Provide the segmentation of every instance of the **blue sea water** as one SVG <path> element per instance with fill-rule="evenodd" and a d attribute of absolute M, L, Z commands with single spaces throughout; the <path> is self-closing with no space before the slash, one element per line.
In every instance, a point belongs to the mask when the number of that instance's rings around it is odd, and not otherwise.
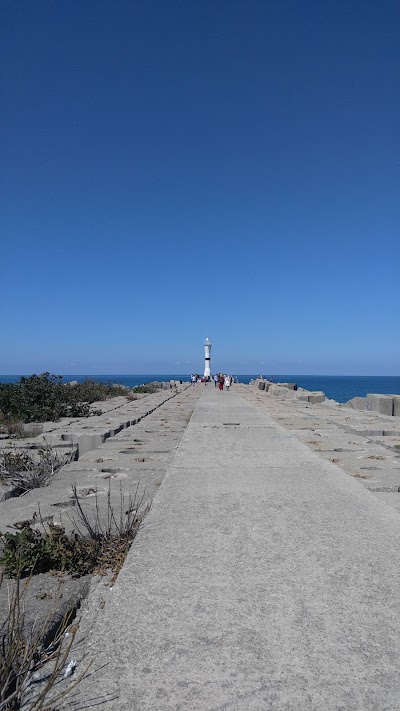
<path fill-rule="evenodd" d="M 322 376 L 300 375 L 296 376 L 284 375 L 278 375 L 273 377 L 275 382 L 295 382 L 300 387 L 313 391 L 323 391 L 327 397 L 342 403 L 346 402 L 354 397 L 365 397 L 368 393 L 391 394 L 400 394 L 400 376 Z"/>
<path fill-rule="evenodd" d="M 400 394 L 400 376 L 322 376 L 277 374 L 273 375 L 269 374 L 265 377 L 272 378 L 276 382 L 292 382 L 308 390 L 322 390 L 326 396 L 339 402 L 345 402 L 354 397 L 358 396 L 362 397 L 370 393 L 393 394 Z M 81 382 L 88 378 L 98 381 L 117 383 L 132 387 L 153 381 L 167 381 L 171 379 L 186 381 L 190 379 L 190 374 L 174 374 L 170 375 L 160 374 L 132 375 L 83 375 L 63 375 L 65 382 L 75 380 Z M 18 382 L 20 375 L 2 375 L 0 379 L 0 383 Z M 251 379 L 255 379 L 257 375 L 238 375 L 239 382 L 249 383 Z"/>

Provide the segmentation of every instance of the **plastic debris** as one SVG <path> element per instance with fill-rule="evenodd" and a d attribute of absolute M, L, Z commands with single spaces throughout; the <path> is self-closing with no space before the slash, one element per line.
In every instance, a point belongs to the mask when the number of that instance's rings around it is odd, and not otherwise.
<path fill-rule="evenodd" d="M 74 672 L 77 666 L 77 662 L 73 660 L 71 660 L 67 666 L 63 677 L 64 679 L 70 677 Z"/>

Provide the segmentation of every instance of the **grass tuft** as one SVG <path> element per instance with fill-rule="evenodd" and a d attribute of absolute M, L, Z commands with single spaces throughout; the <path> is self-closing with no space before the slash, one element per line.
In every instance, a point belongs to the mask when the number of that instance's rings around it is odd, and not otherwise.
<path fill-rule="evenodd" d="M 129 496 L 127 501 L 120 488 L 119 513 L 116 513 L 111 502 L 111 490 L 109 485 L 105 511 L 101 509 L 96 492 L 94 508 L 89 512 L 83 509 L 76 487 L 72 491 L 76 514 L 71 520 L 75 529 L 74 534 L 67 534 L 64 528 L 51 522 L 46 525 L 41 519 L 39 527 L 34 526 L 28 521 L 23 523 L 15 533 L 0 534 L 0 539 L 3 545 L 3 553 L 0 561 L 8 576 L 17 578 L 53 570 L 67 572 L 77 576 L 93 573 L 101 573 L 110 568 L 116 575 L 122 566 L 128 551 L 136 535 L 148 507 L 143 510 L 143 497 L 138 497 L 138 487 L 133 497 Z"/>
<path fill-rule="evenodd" d="M 77 630 L 76 626 L 70 627 L 68 637 L 66 631 L 74 613 L 67 613 L 54 629 L 54 624 L 61 595 L 60 591 L 44 621 L 38 624 L 27 626 L 25 619 L 25 602 L 29 588 L 30 578 L 24 584 L 18 576 L 9 593 L 9 601 L 6 618 L 0 626 L 0 711 L 17 711 L 22 708 L 26 711 L 55 711 L 55 705 L 63 698 L 81 681 L 88 671 L 88 667 L 61 692 L 56 692 L 55 686 L 61 680 Z M 4 579 L 0 578 L 0 588 Z M 48 704 L 51 695 L 50 707 Z"/>
<path fill-rule="evenodd" d="M 13 490 L 5 494 L 4 498 L 8 498 L 23 495 L 29 490 L 46 486 L 54 474 L 62 467 L 75 459 L 76 449 L 72 444 L 66 452 L 57 450 L 45 444 L 33 450 L 22 450 L 16 448 L 0 451 L 0 483 L 11 486 Z"/>

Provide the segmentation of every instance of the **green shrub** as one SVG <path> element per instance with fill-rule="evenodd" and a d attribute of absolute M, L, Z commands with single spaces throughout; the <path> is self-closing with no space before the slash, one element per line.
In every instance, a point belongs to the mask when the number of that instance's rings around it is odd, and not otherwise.
<path fill-rule="evenodd" d="M 53 570 L 72 572 L 78 575 L 84 575 L 93 569 L 96 558 L 96 550 L 90 541 L 81 539 L 77 536 L 67 536 L 63 528 L 50 523 L 48 529 L 41 531 L 34 528 L 27 522 L 21 529 L 15 533 L 1 534 L 4 547 L 3 555 L 0 561 L 6 574 L 12 577 L 43 573 Z"/>
<path fill-rule="evenodd" d="M 71 385 L 63 383 L 62 376 L 57 376 L 46 372 L 39 375 L 34 375 L 27 377 L 21 377 L 18 383 L 6 383 L 0 384 L 0 420 L 4 422 L 21 421 L 25 423 L 34 422 L 55 421 L 63 417 L 88 417 L 91 413 L 90 404 L 98 400 L 102 400 L 120 395 L 126 395 L 127 391 L 123 386 L 116 386 L 110 383 L 98 383 L 89 379 L 80 384 Z"/>
<path fill-rule="evenodd" d="M 150 382 L 150 383 L 139 385 L 141 386 L 136 386 L 132 389 L 134 393 L 153 393 L 157 392 L 161 389 L 162 385 L 160 383 L 154 382 Z"/>
<path fill-rule="evenodd" d="M 0 533 L 0 540 L 3 551 L 0 563 L 9 577 L 21 577 L 54 570 L 66 572 L 79 576 L 108 569 L 118 572 L 122 565 L 147 509 L 140 513 L 144 497 L 139 499 L 137 489 L 135 495 L 126 501 L 121 490 L 120 501 L 120 512 L 116 514 L 111 504 L 111 491 L 109 486 L 105 510 L 101 512 L 97 495 L 91 513 L 83 512 L 76 487 L 72 490 L 73 501 L 76 507 L 77 520 L 73 521 L 77 531 L 70 535 L 66 533 L 64 528 L 51 523 L 45 526 L 42 521 L 41 529 L 34 527 L 30 521 L 22 522 L 15 533 Z"/>
<path fill-rule="evenodd" d="M 126 395 L 128 391 L 125 387 L 110 383 L 100 383 L 90 379 L 88 379 L 81 383 L 70 385 L 66 384 L 65 388 L 68 392 L 72 402 L 84 402 L 91 403 L 109 398 Z"/>

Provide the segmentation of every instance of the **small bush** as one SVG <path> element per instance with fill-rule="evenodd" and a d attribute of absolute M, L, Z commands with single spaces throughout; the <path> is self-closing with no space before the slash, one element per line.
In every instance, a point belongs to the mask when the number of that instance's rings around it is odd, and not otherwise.
<path fill-rule="evenodd" d="M 23 495 L 28 490 L 42 487 L 47 485 L 54 474 L 65 465 L 71 462 L 75 458 L 76 450 L 73 444 L 66 452 L 54 449 L 45 443 L 44 445 L 34 450 L 23 450 L 17 449 L 0 451 L 0 482 L 13 487 L 16 491 L 11 495 L 15 496 Z"/>
<path fill-rule="evenodd" d="M 73 399 L 78 402 L 86 402 L 91 403 L 119 396 L 127 395 L 128 391 L 125 387 L 110 383 L 100 383 L 88 378 L 82 383 L 71 385 L 66 384 L 65 388 Z"/>
<path fill-rule="evenodd" d="M 155 382 L 150 382 L 150 383 L 139 385 L 141 386 L 135 386 L 132 390 L 133 393 L 154 393 L 159 391 L 162 387 L 161 383 Z"/>
<path fill-rule="evenodd" d="M 41 522 L 41 530 L 32 526 L 31 521 L 24 522 L 16 533 L 0 533 L 0 539 L 3 545 L 3 553 L 0 562 L 8 576 L 15 577 L 47 572 L 51 570 L 63 571 L 79 576 L 111 568 L 116 574 L 121 567 L 132 542 L 136 535 L 145 512 L 139 514 L 143 498 L 139 499 L 137 493 L 126 501 L 121 490 L 120 501 L 120 513 L 116 514 L 111 504 L 111 494 L 109 486 L 105 512 L 101 513 L 97 496 L 92 517 L 82 510 L 76 488 L 73 486 L 73 497 L 77 510 L 78 519 L 73 521 L 77 531 L 69 536 L 63 527 L 50 523 L 47 527 Z"/>
<path fill-rule="evenodd" d="M 29 424 L 25 424 L 20 420 L 0 420 L 0 432 L 9 436 L 7 437 L 22 439 L 33 438 L 41 434 L 42 434 L 43 429 L 41 425 L 36 423 Z"/>
<path fill-rule="evenodd" d="M 0 535 L 4 545 L 3 555 L 0 561 L 7 576 L 14 577 L 43 573 L 53 570 L 71 572 L 77 575 L 83 575 L 93 570 L 95 552 L 89 542 L 81 539 L 77 536 L 67 536 L 64 529 L 51 523 L 45 530 L 41 531 L 34 528 L 27 522 L 17 533 L 8 533 Z"/>

